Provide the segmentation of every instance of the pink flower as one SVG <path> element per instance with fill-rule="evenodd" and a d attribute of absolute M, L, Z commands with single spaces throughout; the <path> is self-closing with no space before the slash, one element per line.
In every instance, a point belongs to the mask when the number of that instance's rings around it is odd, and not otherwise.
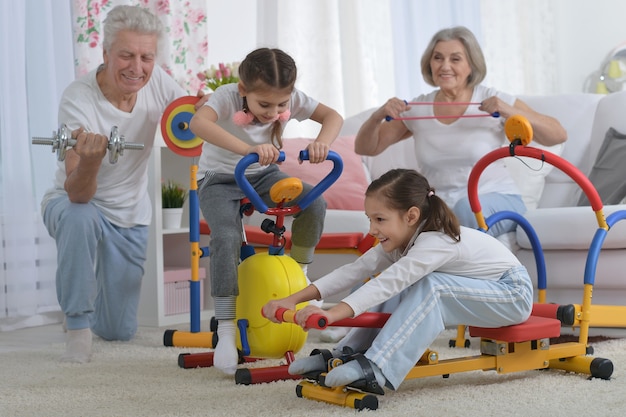
<path fill-rule="evenodd" d="M 198 72 L 197 74 L 197 78 L 201 81 L 205 81 L 207 77 L 206 77 L 205 73 L 201 72 Z"/>
<path fill-rule="evenodd" d="M 92 31 L 89 35 L 89 40 L 90 38 L 89 44 L 90 48 L 95 48 L 98 46 L 99 40 L 99 36 L 98 32 L 94 31 Z"/>
<path fill-rule="evenodd" d="M 205 15 L 202 10 L 198 9 L 194 9 L 196 10 L 190 10 L 187 16 L 188 20 L 192 23 L 196 25 L 202 23 L 205 19 Z"/>
<path fill-rule="evenodd" d="M 158 14 L 166 14 L 166 15 L 170 13 L 169 2 L 169 0 L 159 0 L 157 3 L 157 10 Z"/>

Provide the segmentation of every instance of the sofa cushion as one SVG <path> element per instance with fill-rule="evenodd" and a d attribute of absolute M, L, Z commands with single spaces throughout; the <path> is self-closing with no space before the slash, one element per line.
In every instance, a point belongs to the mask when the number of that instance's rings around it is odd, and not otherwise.
<path fill-rule="evenodd" d="M 595 214 L 591 208 L 587 207 L 575 207 L 543 208 L 528 211 L 524 216 L 530 224 L 537 235 L 543 250 L 588 250 L 595 234 L 599 227 Z M 626 249 L 626 243 L 626 222 L 622 221 L 616 223 L 609 231 L 602 245 L 603 249 Z M 530 241 L 522 228 L 518 227 L 516 232 L 518 246 L 525 249 L 531 249 Z M 626 205 L 606 205 L 603 210 L 605 217 L 618 210 L 626 210 Z"/>
<path fill-rule="evenodd" d="M 343 169 L 341 176 L 323 195 L 327 203 L 329 209 L 357 210 L 364 211 L 364 197 L 369 181 L 369 177 L 360 157 L 354 151 L 354 136 L 340 136 L 333 142 L 331 149 L 336 152 L 342 157 Z M 306 149 L 307 145 L 314 140 L 310 138 L 284 139 L 283 150 L 286 155 L 285 161 L 281 164 L 281 170 L 292 176 L 296 177 L 309 184 L 316 185 L 332 170 L 333 164 L 330 160 L 319 164 L 311 164 L 307 162 L 300 164 L 297 158 L 300 151 Z"/>
<path fill-rule="evenodd" d="M 553 168 L 553 166 L 538 159 L 527 157 L 516 157 L 508 157 L 505 161 L 509 172 L 515 181 L 520 191 L 523 200 L 528 210 L 537 209 L 543 193 L 546 177 Z M 560 156 L 563 150 L 564 144 L 552 146 L 545 146 L 532 142 L 529 146 L 545 150 Z"/>
<path fill-rule="evenodd" d="M 626 135 L 620 133 L 612 127 L 607 132 L 604 140 L 596 158 L 592 169 L 589 175 L 589 179 L 596 189 L 603 204 L 619 204 L 626 196 L 626 183 L 624 180 L 626 177 Z M 578 202 L 578 206 L 586 206 L 590 205 L 589 199 L 583 192 Z"/>
<path fill-rule="evenodd" d="M 561 151 L 560 155 L 579 168 L 586 174 L 591 167 L 587 162 L 589 151 L 590 153 L 589 139 L 591 135 L 597 108 L 602 100 L 608 96 L 599 94 L 577 93 L 568 94 L 520 96 L 519 98 L 536 111 L 554 117 L 559 120 L 567 132 L 568 138 Z M 578 198 L 578 187 L 570 177 L 558 169 L 552 169 L 545 178 L 545 188 L 539 203 L 539 207 L 548 207 L 571 206 L 575 205 Z M 534 142 L 531 146 L 537 146 Z M 604 129 L 602 135 L 607 131 Z"/>

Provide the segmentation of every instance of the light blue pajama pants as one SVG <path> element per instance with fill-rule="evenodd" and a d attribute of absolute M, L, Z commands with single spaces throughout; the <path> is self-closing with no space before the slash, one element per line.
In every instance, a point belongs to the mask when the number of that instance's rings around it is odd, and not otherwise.
<path fill-rule="evenodd" d="M 496 212 L 507 211 L 515 212 L 523 215 L 527 209 L 520 195 L 493 193 L 479 195 L 479 199 L 481 206 L 481 210 L 485 219 Z M 453 210 L 458 218 L 461 225 L 475 229 L 479 227 L 475 216 L 471 209 L 468 198 L 464 197 L 454 205 Z M 517 225 L 515 221 L 504 220 L 495 224 L 487 230 L 487 233 L 495 237 L 514 231 Z"/>
<path fill-rule="evenodd" d="M 110 223 L 93 203 L 81 204 L 71 203 L 65 195 L 50 201 L 45 210 L 43 219 L 49 233 L 56 241 L 58 265 L 56 275 L 57 297 L 62 310 L 65 315 L 68 330 L 76 330 L 90 327 L 95 334 L 107 340 L 130 340 L 135 334 L 137 327 L 137 312 L 146 255 L 148 236 L 148 226 L 140 226 L 123 228 Z"/>
<path fill-rule="evenodd" d="M 358 352 L 365 351 L 365 356 L 380 368 L 391 388 L 397 389 L 408 373 L 413 368 L 424 352 L 444 329 L 449 326 L 468 325 L 492 328 L 522 323 L 530 316 L 533 303 L 533 287 L 529 276 L 523 265 L 507 271 L 498 281 L 492 281 L 456 276 L 437 272 L 428 274 L 398 295 L 377 307 L 375 311 L 393 313 L 382 329 L 354 328 L 342 340 L 335 349 L 341 350 L 347 346 Z"/>

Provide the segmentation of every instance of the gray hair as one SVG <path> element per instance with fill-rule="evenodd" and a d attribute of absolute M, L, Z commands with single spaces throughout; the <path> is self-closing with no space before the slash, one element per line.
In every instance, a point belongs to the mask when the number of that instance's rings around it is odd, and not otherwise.
<path fill-rule="evenodd" d="M 481 48 L 477 40 L 472 32 L 463 25 L 439 30 L 432 38 L 421 58 L 421 69 L 424 80 L 431 86 L 436 86 L 433 77 L 430 65 L 430 61 L 436 44 L 441 41 L 446 41 L 457 40 L 461 42 L 466 50 L 468 60 L 471 68 L 471 72 L 467 80 L 468 87 L 473 87 L 481 83 L 486 76 L 487 70 L 485 59 Z"/>
<path fill-rule="evenodd" d="M 103 49 L 108 52 L 115 39 L 120 31 L 127 30 L 143 34 L 153 34 L 157 36 L 157 51 L 164 38 L 164 29 L 160 19 L 146 9 L 136 6 L 119 5 L 111 9 L 104 21 Z"/>

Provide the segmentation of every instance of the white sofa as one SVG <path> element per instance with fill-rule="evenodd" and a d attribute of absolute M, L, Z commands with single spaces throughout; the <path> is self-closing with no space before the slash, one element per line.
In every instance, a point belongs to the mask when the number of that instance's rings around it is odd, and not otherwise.
<path fill-rule="evenodd" d="M 547 301 L 559 303 L 579 303 L 582 298 L 582 284 L 589 246 L 598 227 L 595 214 L 590 207 L 577 207 L 581 190 L 570 177 L 559 170 L 536 159 L 525 160 L 528 166 L 514 158 L 507 158 L 507 163 L 523 192 L 525 201 L 529 209 L 525 216 L 537 234 L 543 249 L 547 270 Z M 538 111 L 556 117 L 568 132 L 568 139 L 565 144 L 549 148 L 550 152 L 560 155 L 580 169 L 586 176 L 590 173 L 606 132 L 611 126 L 620 132 L 626 132 L 626 92 L 609 95 L 579 93 L 548 96 L 524 96 L 520 98 Z M 341 185 L 334 186 L 324 195 L 333 202 L 326 215 L 325 232 L 368 232 L 368 222 L 355 195 L 360 195 L 371 178 L 376 178 L 391 168 L 401 167 L 418 168 L 413 153 L 413 141 L 409 139 L 396 144 L 378 156 L 359 158 L 353 151 L 353 137 L 372 109 L 345 120 L 341 134 L 333 148 L 341 154 L 346 164 L 344 171 L 349 180 Z M 594 288 L 594 303 L 610 305 L 626 305 L 626 277 L 622 272 L 626 267 L 626 222 L 618 222 L 608 233 L 599 259 Z M 522 228 L 500 239 L 514 251 L 536 280 L 535 258 L 528 239 Z M 309 277 L 313 280 L 342 264 L 354 259 L 354 255 L 324 255 L 318 255 L 309 269 Z M 308 175 L 311 169 L 305 165 L 284 166 L 286 171 L 301 177 Z M 307 139 L 286 140 L 286 147 L 291 153 L 305 146 Z M 350 210 L 336 207 L 336 200 L 347 196 L 353 204 Z M 617 210 L 626 210 L 626 205 L 605 206 L 605 216 Z M 257 223 L 262 216 L 256 214 L 250 222 Z"/>
<path fill-rule="evenodd" d="M 554 169 L 545 177 L 545 185 L 536 209 L 529 210 L 525 216 L 537 233 L 542 246 L 547 268 L 547 287 L 548 301 L 561 303 L 578 302 L 590 244 L 599 224 L 590 206 L 576 206 L 582 191 L 574 181 L 558 169 Z M 626 132 L 626 118 L 623 113 L 626 108 L 626 91 L 609 95 L 582 94 L 546 96 L 530 96 L 521 98 L 536 110 L 557 117 L 568 132 L 568 139 L 563 148 L 561 156 L 579 168 L 586 176 L 590 175 L 607 131 L 612 127 L 619 132 Z M 623 272 L 626 266 L 626 225 L 623 221 L 615 224 L 608 233 L 598 260 L 594 288 L 594 304 L 626 305 L 626 276 Z M 520 248 L 515 253 L 529 269 L 534 274 L 534 258 L 526 234 L 518 228 L 516 242 Z M 626 204 L 604 206 L 605 217 L 618 210 L 626 210 Z M 626 164 L 622 163 L 622 177 L 626 182 Z"/>

